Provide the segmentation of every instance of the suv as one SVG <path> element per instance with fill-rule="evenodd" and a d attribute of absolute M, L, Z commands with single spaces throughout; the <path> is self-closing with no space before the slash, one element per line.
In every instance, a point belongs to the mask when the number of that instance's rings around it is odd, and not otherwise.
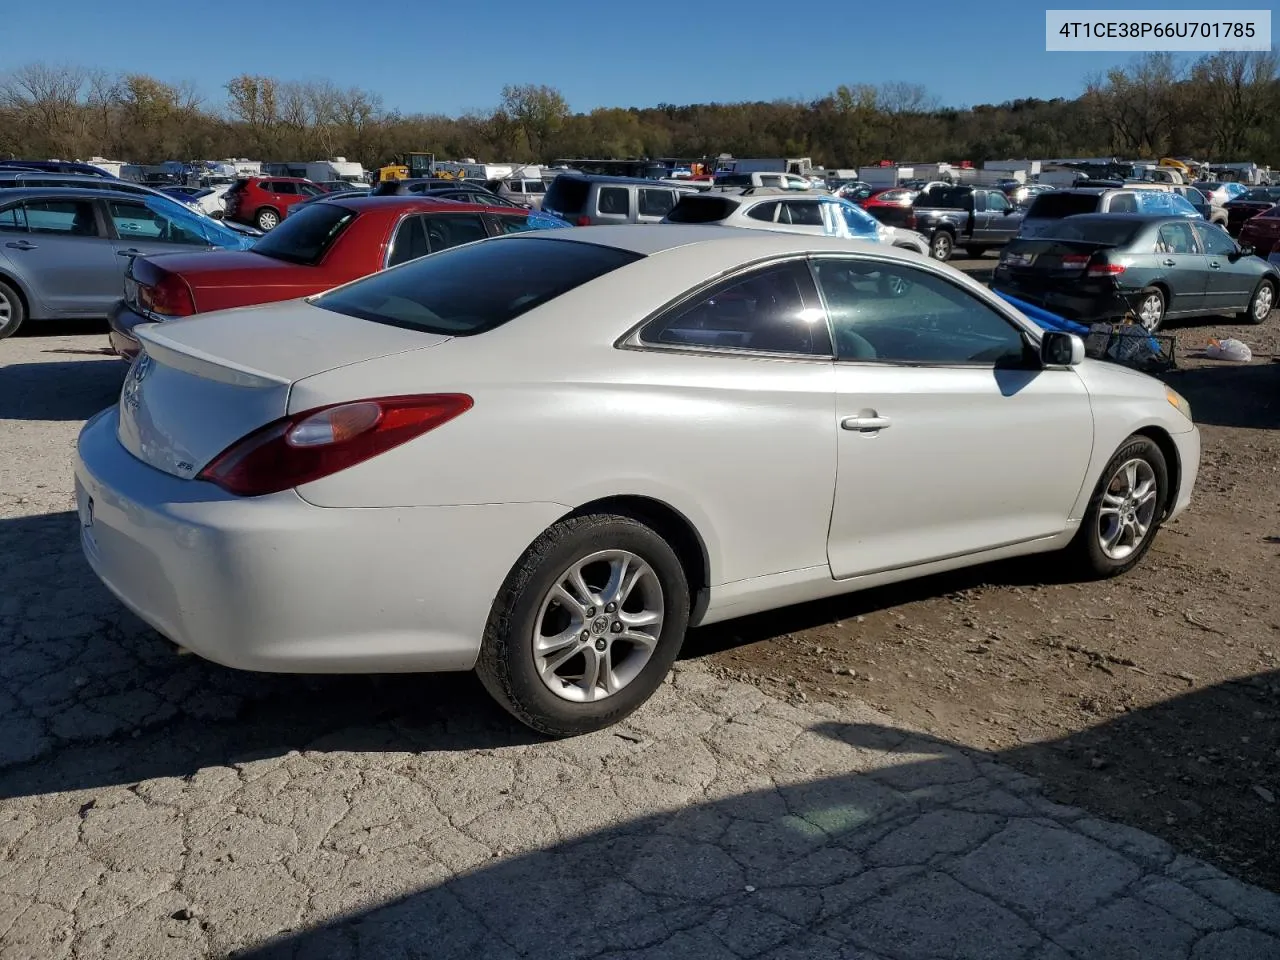
<path fill-rule="evenodd" d="M 886 244 L 924 254 L 929 252 L 925 238 L 914 232 L 884 225 L 853 203 L 840 198 L 815 192 L 805 195 L 789 188 L 747 188 L 735 194 L 720 191 L 682 196 L 663 223 L 702 224 L 842 237 Z"/>
<path fill-rule="evenodd" d="M 773 172 L 753 172 L 751 173 L 721 173 L 714 176 L 714 186 L 718 188 L 768 187 L 796 190 L 810 190 L 815 188 L 815 184 L 807 178 L 796 174 Z"/>
<path fill-rule="evenodd" d="M 1124 213 L 1189 217 L 1193 219 L 1203 219 L 1201 215 L 1186 198 L 1166 189 L 1145 189 L 1133 187 L 1113 188 L 1100 188 L 1095 187 L 1056 190 L 1036 197 L 1028 209 L 1018 234 L 1019 240 L 1037 236 L 1055 222 L 1069 216 L 1090 213 Z"/>
<path fill-rule="evenodd" d="M 306 179 L 285 177 L 251 177 L 237 180 L 225 194 L 225 219 L 254 226 L 263 231 L 269 231 L 278 225 L 291 206 L 325 193 L 322 188 Z"/>
<path fill-rule="evenodd" d="M 506 178 L 489 181 L 486 187 L 499 196 L 516 203 L 540 211 L 548 187 L 543 180 L 534 178 Z"/>
<path fill-rule="evenodd" d="M 684 195 L 702 191 L 702 187 L 659 180 L 580 174 L 561 174 L 552 182 L 543 201 L 542 210 L 579 226 L 613 224 L 661 222 Z"/>

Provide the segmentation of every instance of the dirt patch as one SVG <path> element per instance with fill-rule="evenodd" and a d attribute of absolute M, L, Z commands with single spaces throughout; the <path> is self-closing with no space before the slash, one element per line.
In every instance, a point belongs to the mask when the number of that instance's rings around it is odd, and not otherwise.
<path fill-rule="evenodd" d="M 1060 582 L 1051 560 L 999 564 L 709 627 L 690 636 L 689 653 L 706 656 L 715 668 L 799 699 L 862 698 L 900 720 L 948 741 L 989 752 L 1042 778 L 1054 798 L 1154 832 L 1246 879 L 1280 890 L 1280 602 L 1276 573 L 1280 560 L 1280 364 L 1269 361 L 1280 349 L 1280 312 L 1261 327 L 1189 322 L 1176 327 L 1181 368 L 1166 379 L 1190 399 L 1205 444 L 1194 504 L 1186 515 L 1164 529 L 1144 563 L 1128 576 L 1101 583 Z M 1247 366 L 1197 359 L 1210 336 L 1236 336 L 1252 346 L 1256 360 Z"/>

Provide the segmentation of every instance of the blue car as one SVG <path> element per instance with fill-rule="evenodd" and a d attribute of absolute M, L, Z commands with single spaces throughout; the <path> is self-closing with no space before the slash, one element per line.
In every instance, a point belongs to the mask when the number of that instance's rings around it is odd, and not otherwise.
<path fill-rule="evenodd" d="M 81 188 L 56 187 L 0 188 L 0 340 L 13 334 L 28 320 L 87 318 L 104 318 L 123 294 L 125 273 L 133 257 L 153 254 L 216 249 L 247 250 L 255 239 L 239 234 L 167 197 Z"/>
<path fill-rule="evenodd" d="M 0 169 L 24 170 L 90 176 L 100 178 L 115 179 L 110 173 L 98 167 L 86 163 L 69 161 L 49 160 L 0 160 Z"/>

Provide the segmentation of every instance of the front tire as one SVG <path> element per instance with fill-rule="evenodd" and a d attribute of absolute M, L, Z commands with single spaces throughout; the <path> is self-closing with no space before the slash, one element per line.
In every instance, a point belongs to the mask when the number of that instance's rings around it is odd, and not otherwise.
<path fill-rule="evenodd" d="M 1067 549 L 1068 560 L 1076 574 L 1088 579 L 1101 579 L 1125 573 L 1137 565 L 1149 549 L 1161 524 L 1170 494 L 1167 462 L 1159 446 L 1148 437 L 1134 434 L 1128 438 L 1107 464 L 1090 501 L 1080 528 Z"/>
<path fill-rule="evenodd" d="M 5 282 L 0 282 L 0 340 L 9 337 L 16 333 L 26 318 L 25 308 L 21 299 L 15 290 Z"/>
<path fill-rule="evenodd" d="M 683 567 L 671 546 L 650 527 L 627 515 L 601 514 L 563 519 L 540 536 L 516 564 L 498 593 L 487 624 L 476 669 L 483 686 L 506 710 L 531 728 L 557 738 L 588 733 L 615 724 L 641 706 L 659 688 L 683 642 L 690 611 L 689 588 Z"/>
<path fill-rule="evenodd" d="M 943 231 L 937 231 L 930 241 L 930 256 L 941 262 L 946 262 L 951 256 L 954 251 L 954 241 L 950 233 Z"/>
<path fill-rule="evenodd" d="M 255 214 L 255 223 L 257 227 L 265 233 L 275 228 L 280 222 L 280 216 L 274 209 L 268 208 L 262 208 Z"/>
<path fill-rule="evenodd" d="M 1245 310 L 1236 316 L 1238 320 L 1256 325 L 1264 323 L 1274 308 L 1276 300 L 1276 294 L 1275 285 L 1269 279 L 1264 279 L 1259 282 Z"/>

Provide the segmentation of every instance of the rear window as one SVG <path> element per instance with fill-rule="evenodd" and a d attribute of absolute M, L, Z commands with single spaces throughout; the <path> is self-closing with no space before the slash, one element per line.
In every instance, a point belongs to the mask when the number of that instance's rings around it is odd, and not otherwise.
<path fill-rule="evenodd" d="M 972 191 L 967 189 L 942 187 L 929 190 L 920 194 L 914 202 L 923 208 L 947 208 L 964 209 L 971 202 Z"/>
<path fill-rule="evenodd" d="M 1100 199 L 1099 195 L 1058 192 L 1050 192 L 1036 196 L 1026 215 L 1028 219 L 1057 219 L 1078 214 L 1096 212 Z"/>
<path fill-rule="evenodd" d="M 518 238 L 487 241 L 437 253 L 369 277 L 323 295 L 311 302 L 323 309 L 379 323 L 448 336 L 470 336 L 492 330 L 533 309 L 603 275 L 642 258 L 636 253 L 592 244 L 536 238 Z"/>
<path fill-rule="evenodd" d="M 587 201 L 589 190 L 589 181 L 577 178 L 559 176 L 552 183 L 544 199 L 544 207 L 563 214 L 576 214 L 582 211 Z"/>
<path fill-rule="evenodd" d="M 1076 220 L 1066 219 L 1050 227 L 1038 238 L 1088 242 L 1116 246 L 1121 246 L 1130 242 L 1143 227 L 1141 223 L 1105 220 Z"/>
<path fill-rule="evenodd" d="M 730 216 L 740 205 L 738 201 L 720 196 L 694 196 L 681 197 L 667 215 L 668 223 L 701 224 L 719 222 Z"/>
<path fill-rule="evenodd" d="M 320 261 L 357 214 L 353 211 L 332 202 L 317 201 L 303 206 L 268 233 L 253 246 L 253 252 L 277 259 L 299 264 L 314 265 Z"/>
<path fill-rule="evenodd" d="M 719 186 L 749 186 L 753 185 L 753 177 L 749 174 L 724 174 L 715 176 L 714 181 L 714 185 Z"/>

